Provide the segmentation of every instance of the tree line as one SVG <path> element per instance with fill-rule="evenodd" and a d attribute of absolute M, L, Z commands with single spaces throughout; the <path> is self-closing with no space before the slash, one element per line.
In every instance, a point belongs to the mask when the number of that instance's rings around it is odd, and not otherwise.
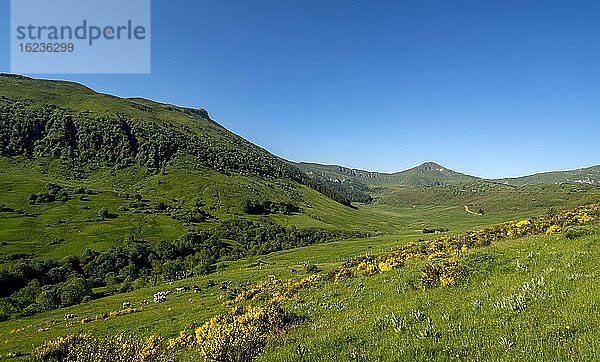
<path fill-rule="evenodd" d="M 238 219 L 221 222 L 213 229 L 188 233 L 173 241 L 147 242 L 130 239 L 103 251 L 87 250 L 79 256 L 67 256 L 59 260 L 19 259 L 0 271 L 0 320 L 30 315 L 43 311 L 72 305 L 108 294 L 128 291 L 140 287 L 156 284 L 160 281 L 170 281 L 213 273 L 223 261 L 233 260 L 252 255 L 258 255 L 292 248 L 350 238 L 365 237 L 367 233 L 336 230 L 304 229 L 280 226 L 270 222 L 254 222 Z M 92 288 L 102 288 L 103 292 L 94 294 Z"/>

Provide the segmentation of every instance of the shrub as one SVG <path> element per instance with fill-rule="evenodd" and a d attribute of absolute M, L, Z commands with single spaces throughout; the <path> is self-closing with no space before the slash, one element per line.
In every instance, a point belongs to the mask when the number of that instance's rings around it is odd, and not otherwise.
<path fill-rule="evenodd" d="M 454 286 L 463 277 L 466 272 L 466 270 L 464 266 L 457 257 L 452 257 L 448 258 L 433 259 L 435 260 L 431 263 L 427 263 L 421 273 L 420 281 L 422 286 L 426 288 L 434 286 L 438 284 L 442 286 L 449 287 Z"/>
<path fill-rule="evenodd" d="M 92 339 L 91 335 L 83 333 L 72 335 L 70 335 L 56 339 L 57 340 L 47 341 L 33 351 L 33 356 L 35 360 L 44 361 L 44 362 L 63 361 L 67 359 L 80 345 Z"/>
<path fill-rule="evenodd" d="M 60 297 L 62 306 L 68 306 L 78 304 L 82 301 L 85 296 L 91 295 L 92 291 L 92 287 L 91 282 L 83 278 L 71 278 L 66 282 L 62 284 L 60 288 L 61 292 Z"/>
<path fill-rule="evenodd" d="M 571 227 L 567 229 L 565 233 L 565 237 L 570 240 L 574 240 L 574 239 L 587 235 L 593 234 L 593 230 L 590 229 L 585 227 Z"/>
<path fill-rule="evenodd" d="M 62 361 L 83 362 L 91 361 L 100 362 L 153 362 L 173 360 L 174 352 L 165 347 L 162 339 L 156 336 L 151 336 L 145 339 L 119 334 L 108 338 L 100 339 L 84 333 L 77 334 L 59 338 L 55 340 L 46 342 L 41 346 L 34 350 L 32 354 L 35 361 L 54 362 Z"/>
<path fill-rule="evenodd" d="M 242 308 L 235 308 L 229 312 L 217 315 L 196 330 L 196 338 L 201 355 L 209 360 L 228 362 L 250 361 L 261 353 L 269 338 L 291 323 L 291 317 L 277 303 L 271 303 L 264 306 L 246 306 Z"/>
<path fill-rule="evenodd" d="M 320 270 L 317 265 L 313 264 L 307 264 L 304 268 L 307 273 L 316 273 L 320 271 Z"/>

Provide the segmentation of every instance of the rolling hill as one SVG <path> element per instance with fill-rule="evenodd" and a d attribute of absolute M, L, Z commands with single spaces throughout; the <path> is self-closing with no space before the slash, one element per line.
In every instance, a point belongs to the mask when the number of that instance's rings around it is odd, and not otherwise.
<path fill-rule="evenodd" d="M 571 183 L 586 184 L 600 186 L 600 165 L 573 170 L 545 172 L 521 177 L 511 178 L 504 178 L 496 181 L 512 185 L 539 184 L 548 184 Z"/>
<path fill-rule="evenodd" d="M 214 121 L 206 110 L 179 107 L 139 98 L 126 99 L 100 93 L 72 82 L 38 80 L 20 76 L 0 74 L 0 360 L 63 361 L 68 357 L 78 361 L 263 361 L 532 360 L 593 360 L 600 359 L 596 318 L 599 293 L 596 262 L 600 254 L 598 167 L 500 180 L 482 180 L 430 162 L 397 173 L 368 172 L 339 166 L 288 162 L 230 132 Z"/>
<path fill-rule="evenodd" d="M 297 163 L 298 167 L 305 171 L 309 175 L 316 175 L 336 180 L 344 181 L 354 179 L 368 186 L 374 187 L 379 186 L 391 186 L 422 187 L 435 186 L 479 180 L 477 177 L 463 174 L 449 169 L 434 162 L 426 162 L 422 164 L 406 170 L 394 173 L 388 173 L 374 172 L 355 169 L 334 165 L 323 165 L 312 163 Z"/>

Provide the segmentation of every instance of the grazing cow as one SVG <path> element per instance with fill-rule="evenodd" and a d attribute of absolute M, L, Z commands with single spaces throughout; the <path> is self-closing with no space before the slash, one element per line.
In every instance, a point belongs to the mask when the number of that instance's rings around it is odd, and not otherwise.
<path fill-rule="evenodd" d="M 164 301 L 166 301 L 167 297 L 167 293 L 165 292 L 160 291 L 154 294 L 154 303 L 160 303 Z"/>
<path fill-rule="evenodd" d="M 194 293 L 199 293 L 201 290 L 199 286 L 195 285 L 193 287 Z"/>
<path fill-rule="evenodd" d="M 184 288 L 182 287 L 178 287 L 177 289 L 176 287 L 176 292 L 179 293 L 180 293 L 184 292 Z"/>
<path fill-rule="evenodd" d="M 276 276 L 274 275 L 268 275 L 268 279 L 271 281 L 274 281 L 276 278 Z"/>
<path fill-rule="evenodd" d="M 122 304 L 122 308 L 130 308 L 131 306 L 130 302 L 128 301 L 124 301 Z"/>
<path fill-rule="evenodd" d="M 71 320 L 77 317 L 78 316 L 72 313 L 68 313 L 70 314 L 66 314 L 64 317 L 65 320 Z"/>
<path fill-rule="evenodd" d="M 290 272 L 293 274 L 297 273 L 297 270 L 293 268 L 290 268 Z"/>
<path fill-rule="evenodd" d="M 220 286 L 220 290 L 225 290 L 229 288 L 231 286 L 232 282 L 230 281 L 224 281 L 222 282 L 221 282 Z"/>
<path fill-rule="evenodd" d="M 148 303 L 149 302 L 145 299 L 141 301 L 140 304 L 142 306 L 146 306 Z"/>
<path fill-rule="evenodd" d="M 309 263 L 305 261 L 303 264 L 303 267 L 306 268 L 309 266 Z"/>
<path fill-rule="evenodd" d="M 165 293 L 165 295 L 169 295 L 173 292 L 170 290 L 168 290 L 162 293 Z"/>

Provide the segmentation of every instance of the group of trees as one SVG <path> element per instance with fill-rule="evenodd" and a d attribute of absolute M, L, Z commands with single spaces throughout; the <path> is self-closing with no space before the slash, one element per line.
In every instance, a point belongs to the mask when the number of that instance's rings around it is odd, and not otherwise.
<path fill-rule="evenodd" d="M 57 201 L 68 201 L 70 198 L 68 191 L 61 186 L 54 183 L 50 183 L 46 185 L 47 192 L 33 193 L 28 196 L 28 201 L 32 204 L 38 204 Z"/>
<path fill-rule="evenodd" d="M 291 203 L 275 202 L 267 200 L 262 202 L 249 200 L 246 200 L 242 206 L 242 209 L 245 213 L 253 215 L 283 214 L 288 215 L 301 210 L 298 206 Z"/>
<path fill-rule="evenodd" d="M 335 192 L 343 196 L 352 202 L 369 203 L 373 200 L 369 193 L 371 191 L 370 188 L 359 181 L 351 179 L 339 180 L 324 179 L 320 181 Z"/>
<path fill-rule="evenodd" d="M 42 260 L 24 259 L 12 264 L 6 269 L 0 271 L 0 318 L 6 318 L 10 315 L 23 316 L 54 308 L 72 305 L 92 298 L 92 287 L 104 287 L 105 293 L 123 292 L 163 280 L 169 281 L 212 273 L 220 261 L 233 260 L 250 255 L 257 255 L 291 248 L 353 237 L 364 237 L 365 233 L 308 229 L 287 228 L 272 223 L 233 220 L 223 222 L 211 230 L 188 233 L 173 241 L 162 241 L 153 243 L 131 240 L 104 251 L 86 250 L 82 255 L 66 257 L 60 260 Z"/>
<path fill-rule="evenodd" d="M 194 156 L 199 167 L 211 168 L 225 173 L 231 172 L 277 178 L 287 178 L 306 185 L 343 204 L 350 205 L 349 199 L 332 190 L 324 184 L 310 178 L 290 163 L 276 157 L 236 135 L 220 127 L 216 127 L 205 135 L 198 135 L 183 127 L 172 124 L 137 119 L 133 120 L 125 114 L 119 113 L 113 116 L 96 116 L 90 112 L 76 112 L 51 105 L 38 108 L 31 106 L 28 100 L 13 100 L 0 95 L 0 156 L 24 155 L 30 157 L 52 157 L 67 162 L 76 169 L 84 170 L 91 165 L 101 165 L 123 167 L 136 163 L 146 167 L 152 172 L 162 169 L 180 152 Z"/>
<path fill-rule="evenodd" d="M 370 194 L 372 189 L 360 181 L 353 178 L 344 178 L 342 179 L 329 177 L 325 174 L 317 172 L 312 172 L 308 175 L 318 184 L 323 185 L 336 194 L 351 202 L 369 203 L 373 200 Z"/>

